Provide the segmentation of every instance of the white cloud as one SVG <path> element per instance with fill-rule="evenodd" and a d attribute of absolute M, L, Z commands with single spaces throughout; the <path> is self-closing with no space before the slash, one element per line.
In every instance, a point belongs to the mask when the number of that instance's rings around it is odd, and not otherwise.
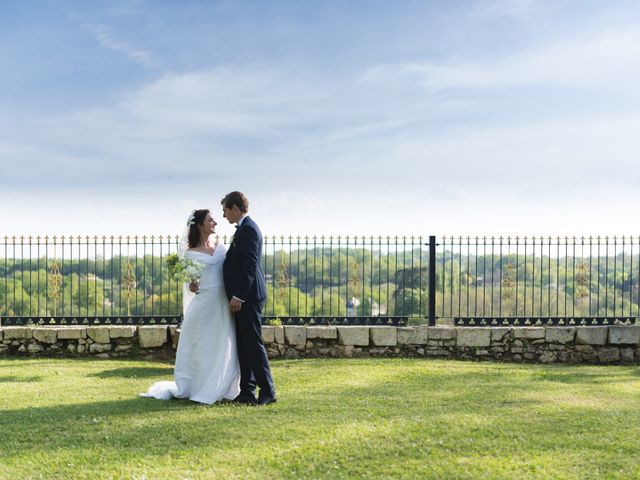
<path fill-rule="evenodd" d="M 552 87 L 593 88 L 612 90 L 623 89 L 626 93 L 635 95 L 639 94 L 640 70 L 637 59 L 640 54 L 640 28 L 636 27 L 587 35 L 525 50 L 519 54 L 505 59 L 446 63 L 418 62 L 380 65 L 370 68 L 363 76 L 364 81 L 380 83 L 393 82 L 414 82 L 435 90 L 453 88 L 474 89 L 537 86 Z"/>
<path fill-rule="evenodd" d="M 612 111 L 607 114 L 570 114 L 532 118 L 516 113 L 502 121 L 493 121 L 481 89 L 530 86 L 594 88 L 635 96 L 640 72 L 633 61 L 640 51 L 640 35 L 632 29 L 566 41 L 556 45 L 530 49 L 517 56 L 483 63 L 407 63 L 373 67 L 361 78 L 329 74 L 304 76 L 286 64 L 269 69 L 250 66 L 165 74 L 147 85 L 107 100 L 100 107 L 47 116 L 17 116 L 2 121 L 0 157 L 12 161 L 3 167 L 2 202 L 20 203 L 22 210 L 3 214 L 3 224 L 23 233 L 43 229 L 58 233 L 171 233 L 191 208 L 208 206 L 215 210 L 223 193 L 238 188 L 246 190 L 266 234 L 438 234 L 529 233 L 544 234 L 621 232 L 632 213 L 624 209 L 637 199 L 640 176 L 631 153 L 639 150 L 640 116 Z M 440 92 L 448 88 L 468 89 L 473 94 L 460 98 Z M 37 199 L 21 194 L 22 190 L 37 192 Z M 32 223 L 45 210 L 46 221 Z"/>
<path fill-rule="evenodd" d="M 120 39 L 108 26 L 89 20 L 86 16 L 74 12 L 67 15 L 70 20 L 80 26 L 84 31 L 93 36 L 100 46 L 102 48 L 123 54 L 126 57 L 131 61 L 147 68 L 157 68 L 161 65 L 156 57 L 150 52 L 143 49 L 137 48 L 129 42 Z"/>

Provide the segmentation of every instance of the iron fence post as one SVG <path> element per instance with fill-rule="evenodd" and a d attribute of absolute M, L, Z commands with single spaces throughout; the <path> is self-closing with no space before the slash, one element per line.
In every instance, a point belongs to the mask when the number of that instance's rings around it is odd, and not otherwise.
<path fill-rule="evenodd" d="M 428 273 L 429 277 L 428 298 L 428 322 L 429 326 L 436 326 L 436 236 L 429 236 L 429 262 Z"/>

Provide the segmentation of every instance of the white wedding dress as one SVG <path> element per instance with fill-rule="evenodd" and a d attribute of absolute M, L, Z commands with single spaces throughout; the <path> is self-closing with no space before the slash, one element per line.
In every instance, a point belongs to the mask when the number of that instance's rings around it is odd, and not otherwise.
<path fill-rule="evenodd" d="M 147 392 L 139 395 L 164 400 L 175 398 L 187 398 L 193 401 L 210 405 L 224 399 L 234 399 L 239 393 L 240 370 L 237 354 L 235 327 L 224 288 L 222 268 L 226 252 L 225 246 L 220 242 L 212 255 L 200 252 L 190 251 L 184 252 L 187 258 L 204 263 L 206 267 L 201 274 L 199 294 L 193 294 L 185 287 L 183 306 L 184 316 L 177 348 L 175 364 L 175 381 L 163 381 L 154 383 Z"/>

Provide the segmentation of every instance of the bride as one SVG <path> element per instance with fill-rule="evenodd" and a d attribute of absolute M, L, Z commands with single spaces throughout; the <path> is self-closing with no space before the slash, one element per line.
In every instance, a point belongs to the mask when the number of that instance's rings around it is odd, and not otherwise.
<path fill-rule="evenodd" d="M 140 396 L 166 400 L 173 398 L 187 398 L 196 402 L 211 404 L 226 399 L 233 400 L 239 393 L 240 370 L 237 354 L 235 328 L 224 287 L 222 269 L 227 248 L 221 243 L 210 245 L 209 238 L 215 231 L 216 223 L 208 209 L 194 210 L 187 223 L 186 246 L 183 238 L 181 252 L 189 259 L 203 263 L 206 267 L 202 271 L 197 294 L 191 293 L 185 284 L 184 288 L 183 307 L 184 316 L 177 348 L 174 373 L 176 381 L 163 381 L 154 383 L 145 394 L 141 392 Z"/>

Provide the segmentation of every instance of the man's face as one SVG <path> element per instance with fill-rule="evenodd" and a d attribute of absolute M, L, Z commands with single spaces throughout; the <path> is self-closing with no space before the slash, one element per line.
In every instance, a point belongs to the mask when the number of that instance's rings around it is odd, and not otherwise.
<path fill-rule="evenodd" d="M 227 219 L 229 223 L 233 224 L 238 222 L 242 215 L 242 213 L 236 205 L 234 205 L 230 208 L 223 205 L 223 216 Z"/>

